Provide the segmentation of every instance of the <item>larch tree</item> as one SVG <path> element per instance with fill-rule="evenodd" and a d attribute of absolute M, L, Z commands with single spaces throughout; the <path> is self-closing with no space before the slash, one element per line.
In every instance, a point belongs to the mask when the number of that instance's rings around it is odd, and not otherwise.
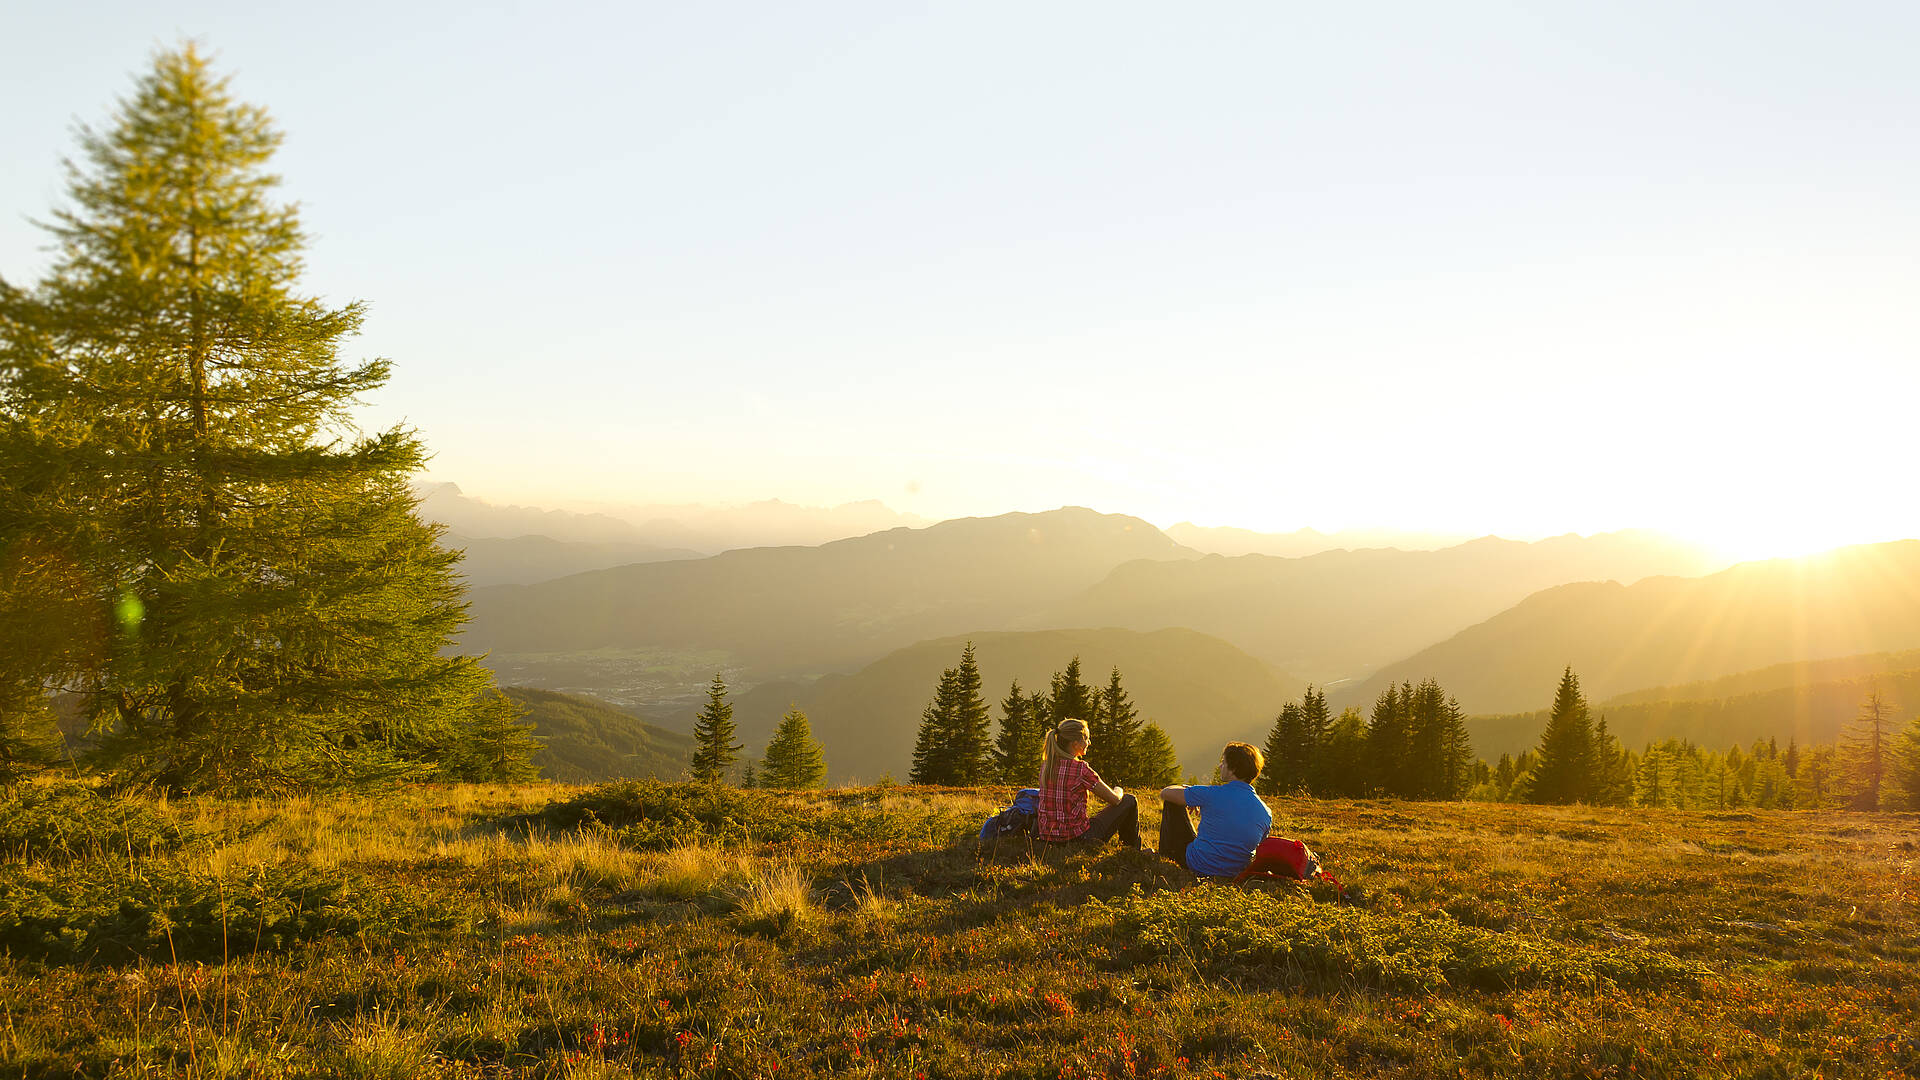
<path fill-rule="evenodd" d="M 1147 721 L 1141 729 L 1135 743 L 1135 756 L 1138 770 L 1134 781 L 1150 794 L 1151 790 L 1179 783 L 1181 771 L 1175 748 L 1169 736 L 1156 722 Z"/>
<path fill-rule="evenodd" d="M 1849 805 L 1857 809 L 1874 810 L 1882 808 L 1882 798 L 1888 786 L 1892 762 L 1893 710 L 1876 686 L 1861 704 L 1859 713 L 1843 733 L 1837 751 L 1842 784 Z"/>
<path fill-rule="evenodd" d="M 362 305 L 331 306 L 299 290 L 306 236 L 294 206 L 272 200 L 278 180 L 266 167 L 282 139 L 263 109 L 238 102 L 191 46 L 159 55 L 103 131 L 80 130 L 80 161 L 68 163 L 68 206 L 52 214 L 53 265 L 30 291 L 0 284 L 0 587 L 28 594 L 0 597 L 1 641 L 19 636 L 50 573 L 68 579 L 69 600 L 86 610 L 76 625 L 40 629 L 53 643 L 26 673 L 0 663 L 0 682 L 77 692 L 99 739 L 100 759 L 119 778 L 175 791 L 274 792 L 407 776 L 449 775 L 444 766 L 522 774 L 529 740 L 484 667 L 447 647 L 467 617 L 457 554 L 439 546 L 440 528 L 420 521 L 408 479 L 427 459 L 422 441 L 406 428 L 361 433 L 350 410 L 390 376 L 386 360 L 344 363 L 341 345 L 361 327 Z"/>
<path fill-rule="evenodd" d="M 708 701 L 697 714 L 694 727 L 695 747 L 690 764 L 691 777 L 698 782 L 720 783 L 727 779 L 743 745 L 734 743 L 735 729 L 732 704 L 727 700 L 728 691 L 722 673 L 715 673 L 707 691 Z"/>
<path fill-rule="evenodd" d="M 766 749 L 757 781 L 760 786 L 770 788 L 803 789 L 818 787 L 825 779 L 827 768 L 822 745 L 812 737 L 809 720 L 803 711 L 792 706 L 783 716 Z"/>

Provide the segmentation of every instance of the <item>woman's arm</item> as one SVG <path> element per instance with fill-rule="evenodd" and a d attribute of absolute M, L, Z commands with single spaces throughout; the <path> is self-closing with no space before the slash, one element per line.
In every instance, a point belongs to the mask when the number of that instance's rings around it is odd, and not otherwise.
<path fill-rule="evenodd" d="M 1108 804 L 1118 803 L 1124 793 L 1121 789 L 1111 788 L 1096 776 L 1090 785 L 1089 790 L 1102 801 Z"/>

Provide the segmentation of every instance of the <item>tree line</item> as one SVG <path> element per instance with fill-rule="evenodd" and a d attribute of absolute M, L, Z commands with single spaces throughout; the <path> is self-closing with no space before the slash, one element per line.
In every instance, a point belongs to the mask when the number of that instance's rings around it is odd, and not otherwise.
<path fill-rule="evenodd" d="M 1464 798 L 1478 777 L 1461 707 L 1431 678 L 1417 685 L 1410 683 L 1387 687 L 1375 702 L 1368 717 L 1351 707 L 1332 718 L 1323 689 L 1309 687 L 1300 701 L 1285 704 L 1273 722 L 1262 750 L 1267 764 L 1256 786 L 1267 795 L 1298 794 L 1332 798 L 1380 795 L 1414 799 L 1450 800 Z"/>
<path fill-rule="evenodd" d="M 1501 801 L 1702 809 L 1730 808 L 1920 810 L 1920 716 L 1899 729 L 1891 706 L 1876 689 L 1870 692 L 1836 744 L 1801 747 L 1792 739 L 1783 750 L 1773 738 L 1716 753 L 1683 739 L 1654 740 L 1637 752 L 1624 749 L 1608 731 L 1604 716 L 1595 717 L 1580 689 L 1577 675 L 1569 668 L 1564 672 L 1540 745 L 1516 758 L 1504 754 L 1472 797 Z"/>
<path fill-rule="evenodd" d="M 1180 771 L 1174 744 L 1159 724 L 1143 718 L 1131 698 L 1118 667 L 1113 668 L 1104 687 L 1084 682 L 1078 655 L 1052 675 L 1046 692 L 1024 690 L 1015 677 L 1001 702 L 997 733 L 987 702 L 973 644 L 966 643 L 957 666 L 944 670 L 922 715 L 915 739 L 910 777 L 914 784 L 965 786 L 995 783 L 1037 785 L 1045 733 L 1067 718 L 1085 720 L 1091 741 L 1085 760 L 1107 783 L 1124 787 L 1159 788 L 1179 781 Z"/>
<path fill-rule="evenodd" d="M 478 780 L 529 778 L 533 740 L 477 659 L 447 652 L 467 613 L 458 557 L 417 514 L 408 479 L 429 456 L 417 433 L 401 427 L 367 434 L 353 425 L 351 409 L 390 377 L 388 361 L 344 362 L 341 347 L 362 326 L 363 305 L 333 306 L 299 289 L 306 236 L 294 205 L 275 202 L 269 161 L 282 139 L 263 109 L 237 101 L 192 46 L 159 55 L 104 130 L 79 129 L 80 159 L 69 166 L 68 204 L 51 215 L 52 266 L 31 288 L 0 280 L 0 773 L 15 777 L 59 755 L 51 711 L 57 695 L 92 729 L 90 760 L 118 780 L 174 791 L 270 792 L 407 778 Z"/>

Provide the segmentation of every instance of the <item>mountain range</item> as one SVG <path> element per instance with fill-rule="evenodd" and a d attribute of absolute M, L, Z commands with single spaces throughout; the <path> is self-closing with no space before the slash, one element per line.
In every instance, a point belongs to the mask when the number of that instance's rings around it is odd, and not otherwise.
<path fill-rule="evenodd" d="M 1231 556 L 1254 554 L 1283 557 L 1302 557 L 1328 551 L 1373 548 L 1397 548 L 1403 550 L 1432 550 L 1456 545 L 1472 539 L 1470 534 L 1448 534 L 1379 528 L 1345 529 L 1329 534 L 1309 527 L 1283 533 L 1266 533 L 1234 527 L 1202 527 L 1189 522 L 1180 522 L 1163 530 L 1175 541 L 1204 553 Z"/>
<path fill-rule="evenodd" d="M 736 698 L 734 716 L 741 739 L 758 752 L 787 708 L 797 706 L 807 713 L 815 737 L 823 743 L 832 780 L 873 780 L 887 773 L 905 780 L 921 715 L 945 669 L 958 665 L 965 642 L 973 641 L 991 713 L 997 721 L 1012 681 L 1017 679 L 1024 690 L 1046 692 L 1052 675 L 1078 655 L 1085 683 L 1103 688 L 1116 666 L 1143 720 L 1156 720 L 1170 736 L 1184 768 L 1195 773 L 1209 772 L 1226 740 L 1262 738 L 1281 702 L 1299 695 L 1305 685 L 1220 640 L 1185 628 L 1149 632 L 1077 629 L 1018 632 L 981 632 L 926 641 L 893 652 L 851 674 L 826 676 L 811 682 L 765 683 Z"/>
<path fill-rule="evenodd" d="M 1920 648 L 1920 539 L 1837 549 L 1820 555 L 1745 563 L 1699 578 L 1653 577 L 1633 584 L 1582 582 L 1545 589 L 1502 612 L 1335 692 L 1333 701 L 1365 705 L 1389 683 L 1433 677 L 1471 713 L 1518 713 L 1550 704 L 1561 670 L 1571 664 L 1592 701 L 1640 689 L 1714 679 L 1772 665 Z"/>

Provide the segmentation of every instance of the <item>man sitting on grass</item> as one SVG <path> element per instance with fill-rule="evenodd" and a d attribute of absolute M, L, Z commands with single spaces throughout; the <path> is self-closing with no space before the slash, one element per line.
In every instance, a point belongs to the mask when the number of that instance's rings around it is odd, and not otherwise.
<path fill-rule="evenodd" d="M 1248 866 L 1254 850 L 1266 836 L 1273 820 L 1270 811 L 1251 786 L 1265 765 L 1260 750 L 1243 742 L 1231 742 L 1224 747 L 1219 770 L 1223 783 L 1216 785 L 1177 785 L 1163 788 L 1159 853 L 1199 875 L 1232 878 Z M 1199 809 L 1202 819 L 1196 834 L 1187 809 Z"/>

